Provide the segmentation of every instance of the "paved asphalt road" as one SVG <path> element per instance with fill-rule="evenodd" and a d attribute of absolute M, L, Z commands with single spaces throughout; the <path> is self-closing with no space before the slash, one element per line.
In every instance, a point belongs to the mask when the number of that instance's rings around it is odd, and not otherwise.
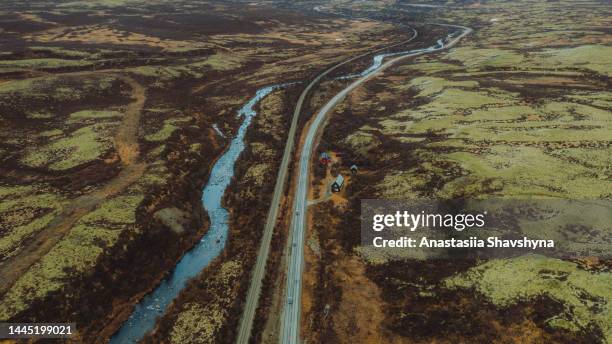
<path fill-rule="evenodd" d="M 265 269 L 271 241 L 278 214 L 280 200 L 284 190 L 290 160 L 291 160 L 296 130 L 299 117 L 302 107 L 307 95 L 314 86 L 324 77 L 336 69 L 355 60 L 377 52 L 405 44 L 416 38 L 417 32 L 413 30 L 414 34 L 410 39 L 391 45 L 385 46 L 351 58 L 334 65 L 316 76 L 306 87 L 301 94 L 295 107 L 289 132 L 282 159 L 280 164 L 272 200 L 267 217 L 257 259 L 253 270 L 250 284 L 236 342 L 240 344 L 244 344 L 248 343 L 252 330 L 253 319 L 257 308 L 263 280 L 265 273 Z"/>
<path fill-rule="evenodd" d="M 353 90 L 390 66 L 404 59 L 449 48 L 456 44 L 459 40 L 472 31 L 470 28 L 445 24 L 436 24 L 450 27 L 461 28 L 462 33 L 451 39 L 448 43 L 425 50 L 420 49 L 416 52 L 393 58 L 383 64 L 377 69 L 368 74 L 361 77 L 350 84 L 338 93 L 319 110 L 309 128 L 300 157 L 298 183 L 293 207 L 292 228 L 290 237 L 291 243 L 288 259 L 288 268 L 285 299 L 282 316 L 280 344 L 296 344 L 300 342 L 299 323 L 300 325 L 301 289 L 303 262 L 304 234 L 306 226 L 306 212 L 310 162 L 316 135 L 329 112 Z"/>

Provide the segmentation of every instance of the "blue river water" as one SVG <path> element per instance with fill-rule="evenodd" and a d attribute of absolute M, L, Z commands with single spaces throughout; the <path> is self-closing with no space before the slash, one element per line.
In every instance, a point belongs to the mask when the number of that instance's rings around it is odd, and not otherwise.
<path fill-rule="evenodd" d="M 276 89 L 289 84 L 268 86 L 258 89 L 255 95 L 239 110 L 238 114 L 243 120 L 236 135 L 232 140 L 228 149 L 217 161 L 213 167 L 209 180 L 203 189 L 202 203 L 210 218 L 210 227 L 207 232 L 195 246 L 185 254 L 175 267 L 172 273 L 158 285 L 154 291 L 146 296 L 136 306 L 130 317 L 110 340 L 110 344 L 127 344 L 136 343 L 155 327 L 157 319 L 163 315 L 167 307 L 178 295 L 189 280 L 195 277 L 215 259 L 222 251 L 227 240 L 228 230 L 228 212 L 222 205 L 222 198 L 233 176 L 235 162 L 245 147 L 244 138 L 253 117 L 257 115 L 254 106 L 266 96 Z M 435 45 L 427 48 L 399 52 L 378 54 L 373 57 L 371 65 L 360 73 L 346 75 L 335 79 L 347 79 L 367 75 L 380 68 L 385 58 L 412 53 L 435 51 L 444 47 L 444 40 L 440 39 Z M 449 34 L 446 39 L 452 38 L 454 34 Z"/>
<path fill-rule="evenodd" d="M 435 45 L 427 48 L 417 49 L 412 50 L 408 51 L 402 51 L 390 53 L 385 53 L 376 55 L 372 58 L 372 62 L 369 67 L 361 72 L 338 77 L 336 79 L 340 80 L 353 78 L 365 76 L 375 71 L 380 68 L 385 58 L 390 57 L 416 53 L 423 52 L 429 52 L 440 49 L 444 48 L 445 44 L 445 40 L 443 39 L 438 39 Z M 449 33 L 445 39 L 448 40 L 454 36 L 454 33 Z"/>
<path fill-rule="evenodd" d="M 143 298 L 140 303 L 136 305 L 132 314 L 110 341 L 113 344 L 136 343 L 148 332 L 154 328 L 156 321 L 165 311 L 167 307 L 178 295 L 188 281 L 196 276 L 220 254 L 226 243 L 228 232 L 228 212 L 222 205 L 222 199 L 226 189 L 230 183 L 234 173 L 234 166 L 238 157 L 245 147 L 244 138 L 253 118 L 258 113 L 253 109 L 257 103 L 281 85 L 272 85 L 257 90 L 256 95 L 252 98 L 239 110 L 238 114 L 243 120 L 236 135 L 232 140 L 229 147 L 214 165 L 209 179 L 203 190 L 202 203 L 210 218 L 210 227 L 207 232 L 195 246 L 185 254 L 175 267 L 171 275 L 164 279 L 154 291 Z"/>

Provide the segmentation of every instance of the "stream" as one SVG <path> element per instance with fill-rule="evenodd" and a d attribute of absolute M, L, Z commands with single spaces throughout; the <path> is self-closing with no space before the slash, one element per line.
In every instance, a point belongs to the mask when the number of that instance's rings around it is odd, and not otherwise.
<path fill-rule="evenodd" d="M 253 118 L 258 113 L 253 109 L 257 103 L 281 85 L 274 85 L 258 89 L 255 96 L 248 101 L 238 112 L 238 117 L 242 117 L 243 121 L 240 126 L 236 135 L 232 140 L 229 147 L 213 166 L 210 177 L 203 190 L 202 199 L 203 206 L 210 218 L 210 227 L 206 233 L 194 247 L 185 253 L 176 266 L 171 274 L 158 285 L 154 291 L 144 297 L 135 307 L 130 317 L 109 341 L 113 344 L 136 343 L 144 337 L 146 333 L 153 329 L 158 318 L 162 316 L 168 306 L 178 295 L 188 281 L 196 276 L 214 260 L 222 251 L 227 240 L 228 230 L 228 212 L 222 205 L 222 199 L 226 189 L 230 183 L 234 173 L 234 166 L 237 159 L 245 147 L 244 138 Z"/>
<path fill-rule="evenodd" d="M 455 33 L 450 33 L 443 39 L 438 39 L 435 45 L 427 48 L 417 49 L 406 51 L 387 53 L 378 54 L 373 57 L 371 65 L 366 69 L 361 72 L 342 76 L 335 78 L 337 80 L 341 80 L 348 79 L 365 76 L 375 71 L 380 68 L 385 58 L 390 57 L 416 53 L 423 52 L 430 52 L 441 49 L 445 47 L 445 42 L 449 40 L 454 37 Z"/>

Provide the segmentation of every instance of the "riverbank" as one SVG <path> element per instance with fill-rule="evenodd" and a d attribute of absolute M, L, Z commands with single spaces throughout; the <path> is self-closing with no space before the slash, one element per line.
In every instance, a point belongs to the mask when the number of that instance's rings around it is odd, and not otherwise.
<path fill-rule="evenodd" d="M 288 88 L 276 91 L 264 99 L 258 109 L 259 114 L 253 119 L 253 125 L 247 132 L 246 140 L 250 143 L 236 164 L 235 177 L 226 194 L 223 203 L 229 211 L 230 238 L 221 256 L 189 284 L 159 322 L 155 330 L 147 339 L 154 342 L 163 341 L 175 342 L 180 338 L 186 340 L 191 333 L 200 333 L 206 328 L 204 339 L 219 343 L 231 343 L 240 317 L 251 270 L 255 260 L 257 243 L 261 234 L 272 193 L 273 187 L 268 181 L 274 180 L 278 161 L 286 138 L 282 133 L 286 133 L 291 105 L 299 91 L 299 86 L 289 86 Z"/>

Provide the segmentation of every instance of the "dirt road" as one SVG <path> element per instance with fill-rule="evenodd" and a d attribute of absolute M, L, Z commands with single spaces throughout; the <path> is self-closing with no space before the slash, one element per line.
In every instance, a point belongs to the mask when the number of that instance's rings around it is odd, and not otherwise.
<path fill-rule="evenodd" d="M 115 146 L 123 165 L 121 172 L 102 187 L 90 193 L 77 198 L 68 204 L 57 217 L 52 220 L 49 225 L 35 236 L 17 255 L 6 260 L 0 266 L 0 280 L 4 283 L 0 283 L 0 295 L 6 293 L 16 281 L 23 274 L 35 263 L 52 249 L 76 223 L 81 218 L 93 210 L 106 199 L 124 190 L 141 177 L 146 168 L 145 164 L 137 162 L 139 156 L 138 133 L 141 113 L 146 98 L 144 89 L 140 84 L 130 77 L 121 75 L 116 76 L 131 86 L 133 101 L 129 104 L 123 117 L 115 138 Z"/>

